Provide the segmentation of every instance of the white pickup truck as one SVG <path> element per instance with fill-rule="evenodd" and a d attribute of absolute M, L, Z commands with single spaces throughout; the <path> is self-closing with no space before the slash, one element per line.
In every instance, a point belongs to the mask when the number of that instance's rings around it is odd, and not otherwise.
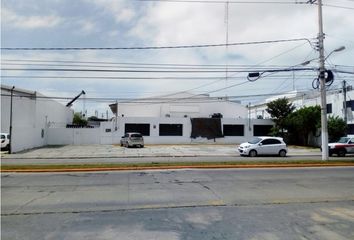
<path fill-rule="evenodd" d="M 339 141 L 335 143 L 330 143 L 328 144 L 329 150 L 329 156 L 332 156 L 333 154 L 337 154 L 338 156 L 343 157 L 347 154 L 354 154 L 354 137 L 341 137 Z"/>

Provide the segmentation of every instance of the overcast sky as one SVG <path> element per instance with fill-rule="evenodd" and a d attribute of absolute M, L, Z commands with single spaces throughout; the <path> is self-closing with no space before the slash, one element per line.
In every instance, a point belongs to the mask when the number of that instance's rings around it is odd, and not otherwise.
<path fill-rule="evenodd" d="M 249 71 L 261 68 L 270 69 L 276 68 L 283 69 L 314 59 L 307 67 L 318 67 L 318 53 L 315 49 L 318 26 L 317 5 L 295 4 L 302 1 L 278 1 L 284 4 L 254 3 L 247 4 L 232 0 L 228 5 L 223 2 L 175 2 L 153 1 L 111 0 L 1 0 L 1 48 L 108 48 L 157 47 L 197 45 L 244 43 L 307 38 L 310 42 L 303 40 L 262 44 L 238 45 L 215 47 L 166 49 L 77 50 L 2 50 L 2 69 L 16 68 L 21 70 L 2 70 L 2 83 L 4 84 L 37 91 L 49 96 L 64 97 L 74 97 L 84 89 L 87 98 L 97 97 L 114 98 L 133 98 L 164 95 L 182 91 L 189 91 L 196 94 L 208 93 L 212 96 L 231 96 L 260 95 L 289 91 L 296 89 L 301 91 L 312 89 L 312 81 L 317 73 L 313 71 L 305 71 L 277 73 L 253 82 L 247 81 L 247 72 L 238 73 L 233 71 L 247 68 Z M 345 50 L 331 54 L 326 64 L 328 68 L 354 72 L 354 0 L 323 0 L 323 11 L 326 54 L 341 46 L 345 46 Z M 85 105 L 91 116 L 96 109 L 101 116 L 108 108 L 109 101 L 93 102 L 87 101 Z M 337 73 L 333 88 L 339 87 L 344 79 L 350 84 L 354 84 L 353 74 Z M 193 65 L 203 65 L 203 70 L 215 70 L 220 71 L 215 73 L 196 72 L 192 73 L 162 72 L 135 72 L 142 70 L 157 71 L 178 71 L 183 70 L 200 71 L 201 66 Z M 93 69 L 101 71 L 29 71 L 28 68 L 55 69 Z M 83 103 L 79 102 L 74 105 L 75 111 L 82 111 Z M 259 98 L 239 98 L 245 102 L 259 100 Z M 139 79 L 115 79 L 118 77 L 138 77 Z M 108 70 L 129 70 L 131 71 L 105 72 Z"/>

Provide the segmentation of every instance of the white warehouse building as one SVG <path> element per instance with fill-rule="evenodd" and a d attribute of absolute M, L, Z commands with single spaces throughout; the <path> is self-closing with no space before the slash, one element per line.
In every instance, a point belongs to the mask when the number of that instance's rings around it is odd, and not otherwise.
<path fill-rule="evenodd" d="M 229 101 L 226 97 L 220 98 L 214 98 L 207 95 L 195 95 L 185 92 L 172 95 L 152 98 L 140 99 L 135 101 L 114 103 L 110 105 L 112 112 L 117 116 L 113 120 L 112 132 L 116 130 L 120 136 L 127 132 L 141 132 L 144 136 L 145 140 L 147 144 L 183 144 L 203 142 L 218 143 L 239 143 L 248 140 L 254 136 L 267 135 L 274 123 L 269 119 L 248 119 L 248 109 L 238 102 Z"/>
<path fill-rule="evenodd" d="M 218 143 L 235 144 L 243 142 L 256 136 L 267 135 L 274 123 L 269 119 L 250 119 L 248 109 L 238 102 L 229 101 L 227 97 L 219 98 L 214 98 L 207 95 L 195 95 L 188 93 L 181 93 L 173 95 L 151 98 L 140 99 L 135 101 L 114 103 L 109 106 L 116 117 L 107 122 L 101 122 L 99 126 L 88 128 L 76 128 L 68 127 L 73 121 L 73 110 L 37 92 L 1 85 L 1 131 L 8 134 L 12 125 L 12 152 L 17 152 L 27 149 L 48 145 L 71 145 L 94 144 L 119 144 L 121 137 L 127 132 L 142 132 L 146 144 L 179 144 L 202 143 Z M 12 113 L 12 121 L 9 120 Z M 11 98 L 12 100 L 12 111 L 11 110 Z M 14 95 L 11 97 L 11 90 Z"/>

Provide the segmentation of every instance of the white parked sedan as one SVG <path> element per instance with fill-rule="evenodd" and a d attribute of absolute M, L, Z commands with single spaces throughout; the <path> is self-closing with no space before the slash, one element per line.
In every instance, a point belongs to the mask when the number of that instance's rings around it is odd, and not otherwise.
<path fill-rule="evenodd" d="M 128 147 L 132 147 L 137 146 L 143 148 L 144 146 L 144 140 L 142 134 L 135 132 L 130 132 L 132 133 L 127 133 L 123 136 L 122 137 L 120 141 L 120 145 L 123 146 Z"/>
<path fill-rule="evenodd" d="M 1 150 L 9 150 L 10 140 L 10 135 L 6 133 L 1 133 Z"/>
<path fill-rule="evenodd" d="M 257 137 L 250 141 L 245 143 L 243 143 L 238 147 L 238 151 L 242 156 L 246 156 L 255 157 L 258 155 L 278 155 L 282 157 L 285 157 L 288 151 L 286 143 L 284 142 L 282 138 L 276 137 Z"/>

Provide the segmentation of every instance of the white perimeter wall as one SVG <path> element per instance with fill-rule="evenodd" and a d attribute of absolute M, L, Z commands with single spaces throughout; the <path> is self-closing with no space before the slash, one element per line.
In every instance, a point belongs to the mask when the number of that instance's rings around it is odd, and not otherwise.
<path fill-rule="evenodd" d="M 64 126 L 68 123 L 71 123 L 73 118 L 73 112 L 72 110 L 57 102 L 52 100 L 39 98 L 35 99 L 27 97 L 18 97 L 14 96 L 13 99 L 12 122 L 12 152 L 16 152 L 46 145 L 48 141 L 48 128 L 51 123 L 56 122 L 57 125 Z M 10 123 L 10 96 L 1 96 L 1 132 L 9 133 Z M 9 94 L 9 92 L 1 90 L 3 94 Z"/>

